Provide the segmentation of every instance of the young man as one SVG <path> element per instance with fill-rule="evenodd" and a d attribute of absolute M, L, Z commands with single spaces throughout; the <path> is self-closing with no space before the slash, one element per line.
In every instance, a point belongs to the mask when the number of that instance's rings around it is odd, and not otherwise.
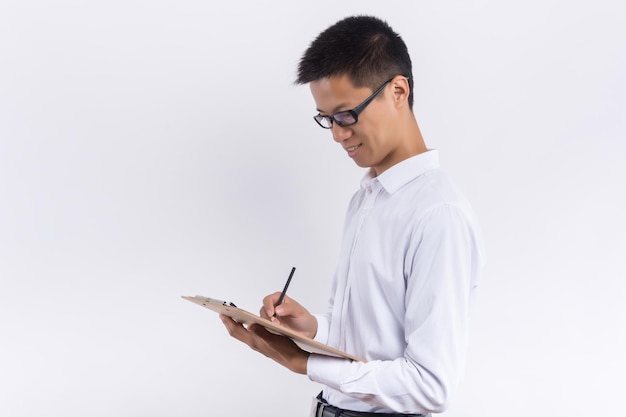
<path fill-rule="evenodd" d="M 308 353 L 300 349 L 289 339 L 272 334 L 259 326 L 244 327 L 226 316 L 220 316 L 231 335 L 286 367 L 324 385 L 316 412 L 320 416 L 355 416 L 377 413 L 381 415 L 421 415 L 445 410 L 463 371 L 468 336 L 469 310 L 481 263 L 481 252 L 476 223 L 470 206 L 439 168 L 437 151 L 427 149 L 412 110 L 412 66 L 405 43 L 386 23 L 374 17 L 358 16 L 343 19 L 322 32 L 312 43 L 300 61 L 297 83 L 309 85 L 319 113 L 314 118 L 320 126 L 330 130 L 333 138 L 358 166 L 369 168 L 348 208 L 340 259 L 334 279 L 327 314 L 314 315 L 288 296 L 276 309 L 279 292 L 264 298 L 261 315 L 324 343 L 365 359 L 366 363 Z"/>

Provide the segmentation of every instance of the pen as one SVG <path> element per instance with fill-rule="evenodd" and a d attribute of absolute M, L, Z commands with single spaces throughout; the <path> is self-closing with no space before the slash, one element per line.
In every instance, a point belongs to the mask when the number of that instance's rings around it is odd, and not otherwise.
<path fill-rule="evenodd" d="M 283 301 L 287 290 L 290 284 L 290 282 L 294 274 L 296 268 L 292 267 L 290 274 L 281 294 L 275 306 L 276 307 L 282 304 Z M 275 313 L 274 316 L 275 318 Z"/>

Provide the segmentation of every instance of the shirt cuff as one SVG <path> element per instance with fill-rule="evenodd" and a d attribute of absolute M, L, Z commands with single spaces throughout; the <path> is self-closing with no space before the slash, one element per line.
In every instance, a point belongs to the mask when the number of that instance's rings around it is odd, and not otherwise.
<path fill-rule="evenodd" d="M 346 359 L 317 354 L 311 354 L 308 359 L 307 366 L 307 375 L 310 380 L 327 386 L 339 391 L 341 375 L 347 366 L 350 366 L 351 360 Z"/>

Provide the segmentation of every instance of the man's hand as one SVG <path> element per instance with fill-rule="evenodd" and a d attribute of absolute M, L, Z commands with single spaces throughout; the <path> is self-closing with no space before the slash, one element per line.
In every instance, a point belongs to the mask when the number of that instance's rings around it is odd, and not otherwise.
<path fill-rule="evenodd" d="M 231 336 L 241 341 L 254 350 L 259 352 L 294 372 L 302 374 L 306 374 L 307 370 L 307 362 L 309 353 L 301 349 L 289 338 L 271 333 L 260 325 L 252 324 L 246 328 L 240 323 L 227 316 L 220 314 L 220 318 Z"/>
<path fill-rule="evenodd" d="M 283 301 L 280 305 L 275 307 L 281 294 L 280 292 L 276 292 L 265 297 L 263 301 L 263 306 L 260 311 L 260 316 L 292 330 L 302 334 L 307 337 L 314 338 L 317 332 L 317 319 L 311 314 L 304 307 L 294 300 L 287 296 L 284 297 Z"/>

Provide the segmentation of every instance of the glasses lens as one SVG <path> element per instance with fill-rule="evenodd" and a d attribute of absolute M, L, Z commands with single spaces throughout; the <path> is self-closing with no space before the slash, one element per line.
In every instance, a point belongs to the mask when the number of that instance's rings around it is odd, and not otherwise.
<path fill-rule="evenodd" d="M 322 127 L 328 129 L 332 127 L 332 122 L 329 116 L 317 115 L 315 116 L 314 117 L 315 121 Z"/>
<path fill-rule="evenodd" d="M 354 124 L 357 122 L 355 115 L 348 111 L 345 112 L 341 112 L 334 115 L 333 116 L 334 119 L 337 124 L 341 126 L 346 126 Z"/>

